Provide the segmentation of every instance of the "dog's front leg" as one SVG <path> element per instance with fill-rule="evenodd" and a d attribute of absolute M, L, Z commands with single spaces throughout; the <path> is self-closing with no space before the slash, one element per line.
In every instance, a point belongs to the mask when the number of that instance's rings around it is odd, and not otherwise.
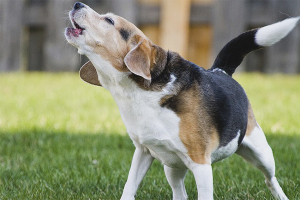
<path fill-rule="evenodd" d="M 193 173 L 195 178 L 198 192 L 198 200 L 213 200 L 213 181 L 212 168 L 210 164 L 194 164 L 190 169 Z"/>
<path fill-rule="evenodd" d="M 131 166 L 126 184 L 125 185 L 121 199 L 122 200 L 133 200 L 139 185 L 152 163 L 154 159 L 150 154 L 148 150 L 140 147 L 137 147 L 134 153 Z"/>
<path fill-rule="evenodd" d="M 187 200 L 188 198 L 185 187 L 184 182 L 185 177 L 187 170 L 188 169 L 173 168 L 167 167 L 169 166 L 164 165 L 164 171 L 170 186 L 171 186 L 173 194 L 173 200 Z"/>

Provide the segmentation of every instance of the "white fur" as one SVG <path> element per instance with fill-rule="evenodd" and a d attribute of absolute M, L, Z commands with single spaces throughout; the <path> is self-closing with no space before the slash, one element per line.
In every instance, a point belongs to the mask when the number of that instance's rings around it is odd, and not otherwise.
<path fill-rule="evenodd" d="M 255 41 L 258 45 L 263 46 L 270 46 L 276 43 L 286 36 L 296 25 L 299 20 L 299 17 L 295 17 L 297 18 L 291 18 L 263 27 L 259 29 L 258 30 L 255 36 Z"/>
<path fill-rule="evenodd" d="M 212 163 L 213 163 L 228 157 L 233 154 L 234 154 L 238 147 L 238 140 L 240 135 L 240 131 L 239 130 L 235 138 L 232 140 L 225 146 L 219 148 L 215 151 L 213 152 L 211 157 Z"/>
<path fill-rule="evenodd" d="M 188 199 L 184 183 L 184 179 L 187 171 L 187 169 L 171 168 L 165 165 L 164 168 L 165 174 L 167 178 L 168 182 L 172 189 L 173 195 L 173 199 L 176 200 L 184 200 Z"/>
<path fill-rule="evenodd" d="M 198 200 L 213 200 L 213 180 L 212 169 L 211 165 L 206 164 L 202 165 L 200 164 L 196 164 L 189 169 L 192 171 L 195 178 L 198 192 Z"/>
<path fill-rule="evenodd" d="M 168 94 L 168 90 L 163 90 L 159 92 L 147 91 L 141 89 L 130 80 L 126 80 L 123 84 L 126 84 L 126 88 L 116 85 L 114 89 L 111 93 L 115 100 L 119 108 L 123 120 L 126 126 L 129 135 L 136 146 L 142 145 L 148 149 L 153 157 L 154 157 L 164 164 L 170 167 L 184 167 L 184 164 L 181 159 L 176 153 L 187 154 L 187 150 L 179 138 L 179 124 L 180 120 L 176 113 L 166 108 L 160 106 L 159 102 L 162 97 Z M 171 87 L 170 85 L 165 87 Z"/>
<path fill-rule="evenodd" d="M 263 172 L 265 176 L 265 181 L 273 196 L 281 200 L 286 200 L 288 199 L 282 190 L 275 176 L 275 162 L 273 156 L 272 150 L 268 144 L 265 136 L 263 132 L 259 126 L 255 127 L 250 136 L 245 136 L 244 140 L 239 148 L 236 153 L 242 157 Z"/>
<path fill-rule="evenodd" d="M 139 185 L 151 165 L 153 161 L 153 157 L 148 152 L 141 148 L 137 147 L 134 154 L 132 161 L 132 164 L 129 173 L 127 181 L 125 185 L 121 199 L 122 200 L 133 200 Z"/>
<path fill-rule="evenodd" d="M 227 75 L 228 75 L 224 70 L 217 68 L 216 68 L 211 71 L 213 72 L 221 72 Z"/>
<path fill-rule="evenodd" d="M 166 108 L 161 107 L 159 104 L 160 99 L 169 93 L 172 88 L 172 84 L 167 85 L 161 92 L 145 91 L 139 88 L 135 83 L 128 79 L 124 78 L 121 86 L 117 83 L 109 83 L 114 86 L 114 89 L 110 91 L 118 106 L 123 120 L 126 126 L 129 135 L 135 144 L 137 151 L 140 149 L 144 149 L 144 156 L 148 157 L 148 161 L 147 162 L 141 158 L 137 159 L 135 158 L 140 156 L 134 155 L 130 172 L 128 176 L 128 180 L 124 189 L 123 194 L 121 199 L 134 199 L 133 197 L 144 173 L 139 172 L 140 169 L 148 170 L 148 165 L 151 161 L 149 158 L 155 158 L 165 165 L 171 168 L 183 168 L 180 170 L 186 171 L 186 163 L 189 163 L 188 158 L 186 149 L 179 137 L 179 125 L 180 119 L 174 112 Z M 177 78 L 171 78 L 171 82 L 175 80 Z M 172 190 L 177 192 L 177 187 L 175 186 L 176 190 Z"/>
<path fill-rule="evenodd" d="M 168 82 L 165 88 L 163 88 L 163 91 L 166 93 L 170 93 L 174 87 L 174 82 L 175 82 L 177 78 L 172 74 L 170 76 L 171 80 L 172 81 Z"/>
<path fill-rule="evenodd" d="M 126 72 L 120 72 L 113 67 L 109 62 L 101 58 L 102 57 L 98 55 L 93 53 L 85 52 L 85 55 L 87 55 L 93 64 L 96 69 L 98 76 L 100 82 L 102 86 L 110 91 L 114 91 L 114 89 L 117 83 L 120 84 L 124 82 L 124 79 L 128 80 L 127 79 L 129 73 L 130 75 L 130 72 L 124 73 Z"/>

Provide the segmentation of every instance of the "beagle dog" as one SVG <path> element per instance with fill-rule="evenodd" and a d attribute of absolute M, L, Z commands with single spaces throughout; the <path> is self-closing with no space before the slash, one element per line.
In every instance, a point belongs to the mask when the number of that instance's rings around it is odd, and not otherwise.
<path fill-rule="evenodd" d="M 173 199 L 188 199 L 184 184 L 184 180 L 187 170 L 191 170 L 195 178 L 198 192 L 198 199 L 206 200 L 213 199 L 213 187 L 212 164 L 235 153 L 239 155 L 263 172 L 266 183 L 272 194 L 278 199 L 287 199 L 275 176 L 275 164 L 272 151 L 267 142 L 264 133 L 256 121 L 251 106 L 243 88 L 232 78 L 232 74 L 242 61 L 245 55 L 252 51 L 274 44 L 287 35 L 296 25 L 300 18 L 291 18 L 268 26 L 243 33 L 226 44 L 217 57 L 211 69 L 206 70 L 183 58 L 175 52 L 167 51 L 154 44 L 134 25 L 123 18 L 111 13 L 101 15 L 83 3 L 76 3 L 69 15 L 73 27 L 65 29 L 65 36 L 67 41 L 78 49 L 78 53 L 88 56 L 89 60 L 80 70 L 80 75 L 83 80 L 91 84 L 103 87 L 110 91 L 118 106 L 128 133 L 136 148 L 133 157 L 131 166 L 121 199 L 126 200 L 135 199 L 135 195 L 139 185 L 154 159 L 159 160 L 164 166 L 165 174 L 173 192 Z"/>

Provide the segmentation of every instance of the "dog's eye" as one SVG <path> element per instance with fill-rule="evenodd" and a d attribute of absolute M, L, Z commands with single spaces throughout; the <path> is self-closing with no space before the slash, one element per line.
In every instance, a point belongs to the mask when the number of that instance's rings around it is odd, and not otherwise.
<path fill-rule="evenodd" d="M 112 25 L 114 25 L 114 23 L 113 19 L 109 17 L 105 17 L 105 21 Z"/>

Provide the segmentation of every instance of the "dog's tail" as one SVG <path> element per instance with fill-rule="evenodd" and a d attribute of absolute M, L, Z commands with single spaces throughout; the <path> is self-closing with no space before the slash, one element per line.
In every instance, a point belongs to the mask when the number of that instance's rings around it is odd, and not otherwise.
<path fill-rule="evenodd" d="M 240 65 L 246 55 L 252 51 L 272 45 L 278 42 L 283 38 L 290 32 L 291 32 L 296 25 L 300 18 L 299 16 L 294 18 L 289 18 L 280 22 L 275 23 L 261 28 L 248 31 L 243 33 L 226 44 L 219 53 L 211 69 L 215 69 L 218 68 L 225 71 L 230 77 L 234 73 L 236 68 Z"/>

